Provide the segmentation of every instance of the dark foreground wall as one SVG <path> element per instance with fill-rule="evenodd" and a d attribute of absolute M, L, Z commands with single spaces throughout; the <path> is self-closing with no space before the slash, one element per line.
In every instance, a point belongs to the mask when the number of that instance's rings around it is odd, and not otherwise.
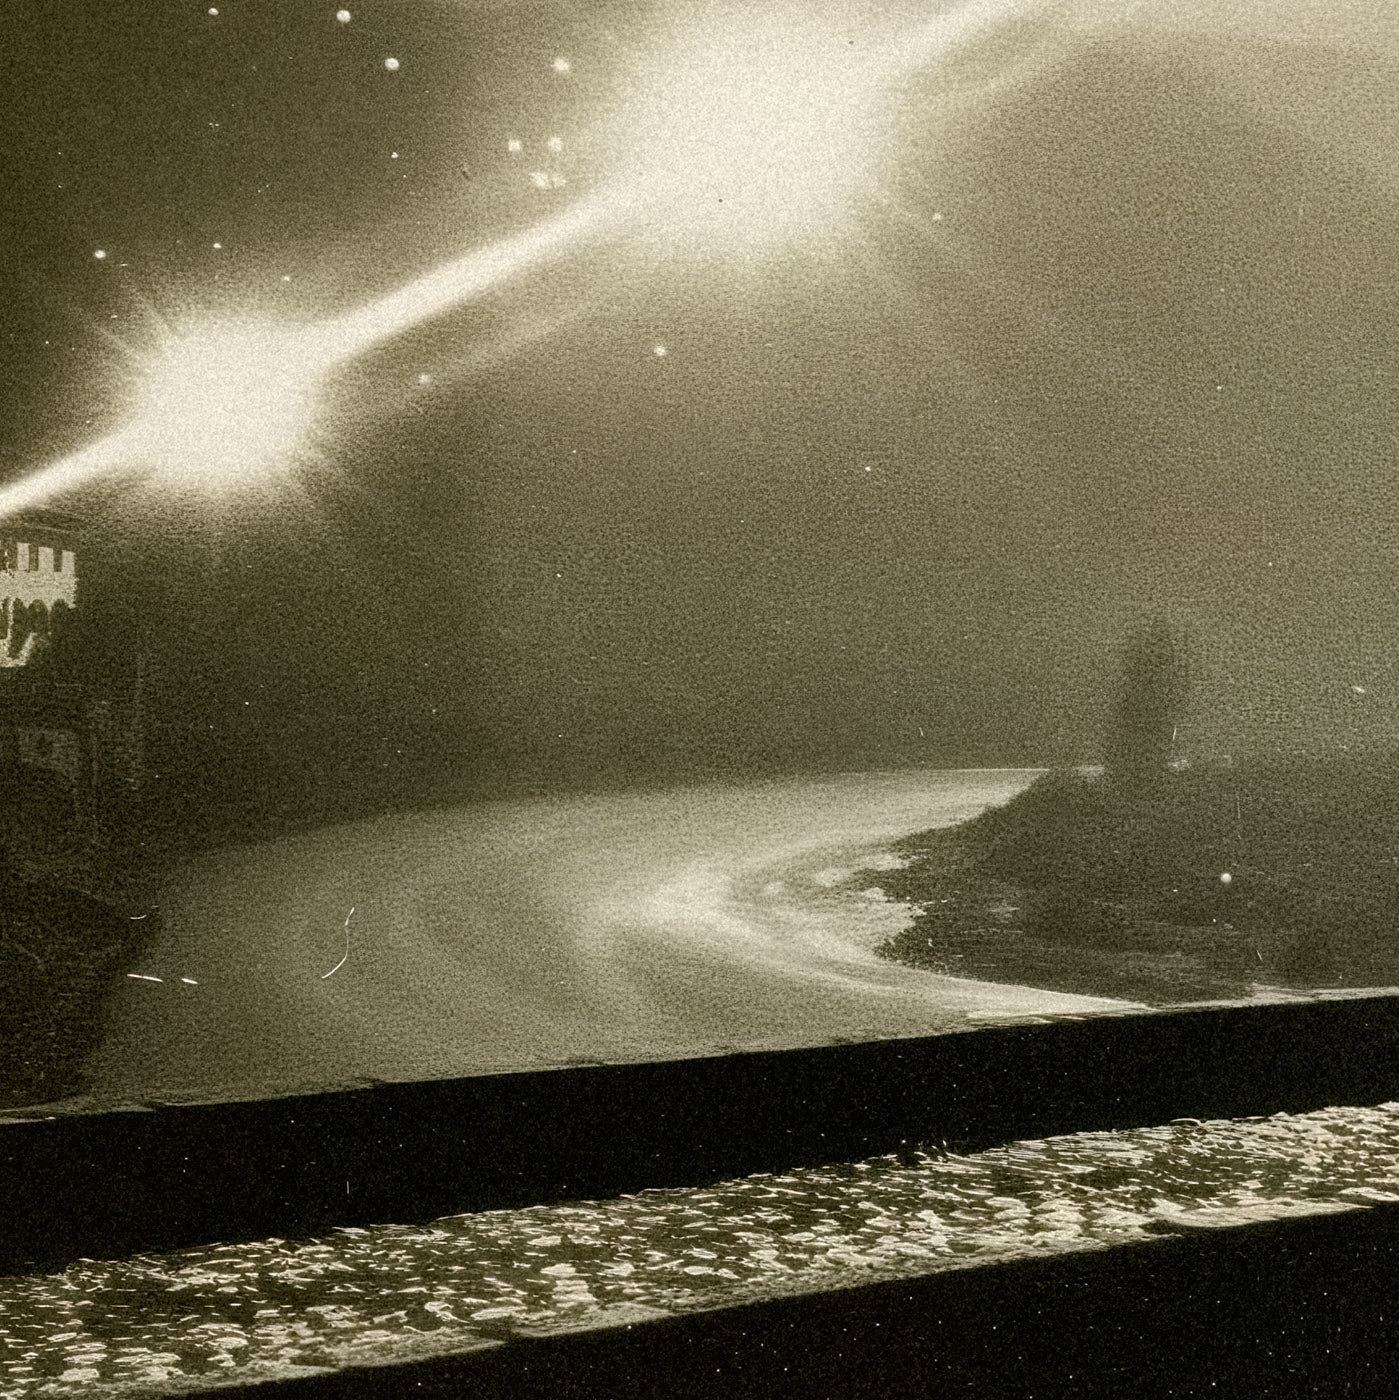
<path fill-rule="evenodd" d="M 929 1275 L 918 1278 L 723 1309 L 583 1334 L 515 1338 L 487 1349 L 396 1366 L 363 1368 L 218 1392 L 224 1400 L 418 1400 L 475 1395 L 563 1400 L 664 1396 L 669 1400 L 874 1397 L 1219 1396 L 1390 1396 L 1399 1376 L 1399 1334 L 1393 1301 L 1399 1289 L 1399 1211 L 1384 1208 Z"/>
<path fill-rule="evenodd" d="M 402 1084 L 253 1102 L 174 1106 L 0 1123 L 0 1270 L 14 1271 L 194 1243 L 307 1233 L 338 1224 L 426 1219 L 451 1212 L 591 1197 L 867 1156 L 924 1144 L 972 1150 L 1023 1137 L 1158 1123 L 1180 1116 L 1225 1117 L 1399 1098 L 1399 997 L 1192 1011 L 985 1029 L 956 1035 L 639 1065 L 608 1066 Z"/>

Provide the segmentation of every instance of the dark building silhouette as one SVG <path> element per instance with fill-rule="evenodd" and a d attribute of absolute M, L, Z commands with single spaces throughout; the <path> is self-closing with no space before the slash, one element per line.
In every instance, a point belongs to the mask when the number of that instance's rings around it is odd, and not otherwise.
<path fill-rule="evenodd" d="M 112 862 L 135 829 L 145 777 L 144 661 L 136 644 L 126 654 L 122 667 L 94 666 L 85 643 L 84 542 L 79 521 L 53 512 L 34 513 L 0 523 L 0 849 L 7 873 L 95 891 L 108 883 Z"/>

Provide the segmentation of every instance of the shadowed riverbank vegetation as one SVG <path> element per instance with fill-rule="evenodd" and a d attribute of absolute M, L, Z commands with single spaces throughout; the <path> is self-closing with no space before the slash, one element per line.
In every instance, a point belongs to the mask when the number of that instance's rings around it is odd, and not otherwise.
<path fill-rule="evenodd" d="M 90 896 L 55 885 L 8 878 L 0 889 L 0 1107 L 51 1100 L 81 1088 L 82 1062 L 101 1038 L 108 999 L 115 982 L 152 934 L 159 912 L 131 913 Z"/>
<path fill-rule="evenodd" d="M 872 877 L 889 896 L 919 906 L 913 925 L 887 941 L 880 952 L 889 959 L 950 974 L 1163 1004 L 1245 996 L 1255 986 L 1306 989 L 1399 984 L 1399 760 L 1378 764 L 1345 759 L 1157 772 L 1147 779 L 1073 772 L 1047 775 L 1007 804 L 958 827 L 919 834 L 899 844 L 907 867 Z"/>

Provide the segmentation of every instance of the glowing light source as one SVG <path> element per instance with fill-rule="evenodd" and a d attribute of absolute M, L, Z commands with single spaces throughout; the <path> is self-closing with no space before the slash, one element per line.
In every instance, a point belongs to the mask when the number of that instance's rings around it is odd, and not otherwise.
<path fill-rule="evenodd" d="M 329 361 L 305 332 L 264 327 L 214 324 L 174 341 L 151 366 L 130 424 L 117 437 L 126 458 L 167 478 L 233 484 L 276 470 L 303 446 L 315 412 L 317 391 Z"/>
<path fill-rule="evenodd" d="M 828 239 L 849 220 L 878 174 L 888 103 L 902 78 L 1024 11 L 1023 0 L 971 0 L 900 36 L 798 12 L 779 17 L 742 11 L 693 18 L 674 36 L 673 57 L 646 65 L 612 139 L 621 154 L 618 173 L 588 197 L 523 231 L 471 251 L 354 310 L 297 330 L 213 324 L 173 342 L 155 359 L 128 424 L 99 441 L 0 486 L 0 519 L 120 471 L 153 471 L 163 478 L 223 487 L 278 472 L 305 446 L 322 381 L 336 366 L 605 233 L 644 232 L 669 246 L 739 254 Z M 559 56 L 553 70 L 567 75 L 572 65 Z M 561 175 L 545 172 L 549 189 L 564 183 Z M 506 149 L 521 155 L 524 143 L 511 137 Z M 552 137 L 546 145 L 557 155 L 563 142 Z M 396 72 L 400 62 L 389 56 L 383 67 Z"/>
<path fill-rule="evenodd" d="M 0 519 L 30 509 L 63 494 L 122 472 L 154 474 L 161 479 L 221 490 L 274 476 L 295 458 L 312 424 L 320 384 L 336 367 L 410 329 L 495 288 L 530 267 L 575 248 L 586 235 L 613 225 L 625 207 L 624 191 L 609 187 L 519 234 L 476 249 L 347 314 L 295 329 L 215 323 L 173 341 L 153 359 L 128 424 L 101 440 L 0 486 Z"/>
<path fill-rule="evenodd" d="M 841 233 L 880 184 L 895 103 L 905 79 L 1036 8 L 1025 0 L 974 0 L 948 7 L 912 29 L 873 19 L 867 12 L 799 3 L 779 14 L 757 7 L 691 9 L 640 72 L 634 92 L 603 138 L 619 153 L 623 179 L 634 188 L 638 230 L 667 248 L 744 257 L 788 247 L 825 245 Z"/>
<path fill-rule="evenodd" d="M 888 86 L 885 44 L 872 41 L 867 25 L 839 24 L 802 11 L 782 14 L 742 12 L 694 17 L 666 45 L 671 57 L 648 64 L 610 139 L 614 145 L 633 154 L 623 162 L 643 213 L 642 228 L 666 243 L 744 251 L 823 238 L 846 220 L 876 169 Z"/>

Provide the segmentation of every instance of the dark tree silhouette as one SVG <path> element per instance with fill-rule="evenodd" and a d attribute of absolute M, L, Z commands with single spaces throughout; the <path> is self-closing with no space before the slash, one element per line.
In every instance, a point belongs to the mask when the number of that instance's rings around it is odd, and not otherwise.
<path fill-rule="evenodd" d="M 1118 688 L 1107 743 L 1107 758 L 1110 775 L 1125 785 L 1139 788 L 1159 780 L 1168 770 L 1175 733 L 1189 690 L 1185 663 L 1175 634 L 1165 619 L 1158 617 L 1132 630 L 1122 646 Z"/>

